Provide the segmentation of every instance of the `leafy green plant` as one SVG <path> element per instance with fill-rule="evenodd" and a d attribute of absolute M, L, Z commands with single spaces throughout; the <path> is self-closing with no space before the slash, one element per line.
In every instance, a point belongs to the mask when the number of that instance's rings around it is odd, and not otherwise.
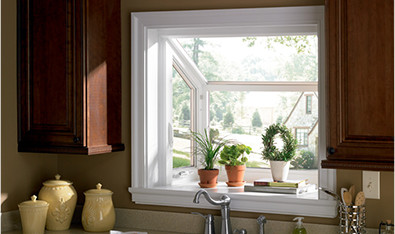
<path fill-rule="evenodd" d="M 315 156 L 313 152 L 306 150 L 301 150 L 300 153 L 300 155 L 294 158 L 293 161 L 290 162 L 292 166 L 296 169 L 316 169 L 319 167 L 316 164 Z"/>
<path fill-rule="evenodd" d="M 220 159 L 218 163 L 225 165 L 233 166 L 244 165 L 248 160 L 244 153 L 249 154 L 250 154 L 252 148 L 243 144 L 235 144 L 230 146 L 225 145 L 222 150 L 220 154 Z"/>
<path fill-rule="evenodd" d="M 295 155 L 297 145 L 297 141 L 291 133 L 289 129 L 284 125 L 277 123 L 278 124 L 273 124 L 266 128 L 266 133 L 262 135 L 262 140 L 264 147 L 262 153 L 262 157 L 264 160 L 279 161 L 290 161 Z M 282 139 L 284 144 L 283 149 L 281 152 L 274 144 L 274 139 L 277 134 L 280 134 L 281 139 Z"/>
<path fill-rule="evenodd" d="M 210 136 L 207 131 L 207 129 L 204 129 L 204 133 L 202 134 L 198 132 L 191 132 L 193 139 L 197 144 L 196 150 L 196 153 L 200 154 L 204 157 L 203 158 L 202 162 L 205 170 L 211 170 L 214 168 L 214 164 L 219 153 L 222 147 L 226 145 L 227 141 L 224 140 L 215 136 Z"/>

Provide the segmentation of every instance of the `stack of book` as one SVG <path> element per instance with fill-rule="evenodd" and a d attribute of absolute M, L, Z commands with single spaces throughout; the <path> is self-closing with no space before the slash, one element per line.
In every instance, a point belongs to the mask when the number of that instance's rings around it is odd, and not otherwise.
<path fill-rule="evenodd" d="M 253 184 L 246 184 L 244 187 L 244 192 L 259 192 L 274 193 L 293 194 L 297 194 L 297 195 L 305 193 L 310 192 L 316 191 L 316 185 L 314 184 L 309 184 L 307 183 L 307 179 L 305 180 L 289 180 L 282 182 L 274 182 L 273 180 L 269 179 L 258 179 L 260 180 L 255 180 Z"/>

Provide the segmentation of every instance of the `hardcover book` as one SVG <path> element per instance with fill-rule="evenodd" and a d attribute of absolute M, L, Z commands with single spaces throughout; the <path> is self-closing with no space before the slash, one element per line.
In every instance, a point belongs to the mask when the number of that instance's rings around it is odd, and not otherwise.
<path fill-rule="evenodd" d="M 314 184 L 308 184 L 303 187 L 295 188 L 297 187 L 279 187 L 261 186 L 245 185 L 244 188 L 244 192 L 256 192 L 273 193 L 292 194 L 296 194 L 298 195 L 309 192 L 313 192 L 316 191 L 316 185 Z"/>
<path fill-rule="evenodd" d="M 274 182 L 273 180 L 269 179 L 259 179 L 254 181 L 254 186 L 259 186 L 278 187 L 291 187 L 298 188 L 306 186 L 307 182 L 307 179 L 303 180 L 289 180 L 282 182 Z"/>

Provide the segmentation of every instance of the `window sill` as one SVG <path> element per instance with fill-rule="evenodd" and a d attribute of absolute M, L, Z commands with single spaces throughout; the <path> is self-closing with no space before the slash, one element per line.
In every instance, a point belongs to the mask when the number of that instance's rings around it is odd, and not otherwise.
<path fill-rule="evenodd" d="M 214 199 L 219 199 L 221 194 L 227 194 L 232 200 L 230 206 L 231 210 L 236 211 L 266 213 L 309 216 L 332 218 L 336 217 L 337 213 L 336 206 L 336 201 L 330 200 L 318 199 L 318 192 L 308 193 L 300 195 L 286 194 L 244 192 L 242 187 L 229 187 L 223 182 L 219 182 L 217 188 L 206 189 Z M 138 204 L 158 205 L 167 206 L 187 207 L 196 208 L 219 209 L 219 207 L 213 206 L 203 199 L 198 205 L 192 202 L 194 195 L 200 188 L 195 181 L 187 184 L 181 185 L 163 186 L 151 188 L 136 188 L 130 187 L 129 191 L 132 195 L 132 200 Z"/>

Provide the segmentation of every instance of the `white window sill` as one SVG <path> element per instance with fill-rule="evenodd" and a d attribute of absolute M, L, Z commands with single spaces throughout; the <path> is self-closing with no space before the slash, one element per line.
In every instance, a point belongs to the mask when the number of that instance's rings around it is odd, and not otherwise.
<path fill-rule="evenodd" d="M 206 189 L 214 199 L 219 199 L 220 195 L 227 194 L 231 199 L 230 209 L 234 211 L 239 211 L 265 213 L 308 216 L 334 218 L 337 214 L 336 205 L 336 201 L 330 200 L 318 199 L 318 192 L 307 193 L 301 195 L 285 194 L 244 192 L 242 187 L 229 187 L 223 182 L 219 182 L 216 188 Z M 195 181 L 190 183 L 181 185 L 163 186 L 151 188 L 134 188 L 130 187 L 129 191 L 132 195 L 132 200 L 138 204 L 142 204 L 170 206 L 215 209 L 220 208 L 210 204 L 202 198 L 199 204 L 192 203 L 194 195 L 200 188 Z"/>

